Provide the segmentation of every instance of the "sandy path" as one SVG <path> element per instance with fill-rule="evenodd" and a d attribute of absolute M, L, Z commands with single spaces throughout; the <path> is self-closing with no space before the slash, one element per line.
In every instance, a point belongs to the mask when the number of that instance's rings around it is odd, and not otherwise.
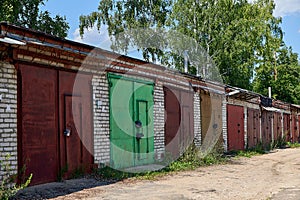
<path fill-rule="evenodd" d="M 87 189 L 64 196 L 58 197 L 55 199 L 105 199 L 109 200 L 148 199 L 223 199 L 237 200 L 246 199 L 270 199 L 270 197 L 277 199 L 280 195 L 285 197 L 284 190 L 287 194 L 291 190 L 300 192 L 300 149 L 286 149 L 284 150 L 276 150 L 276 152 L 250 158 L 241 158 L 233 160 L 232 164 L 206 167 L 202 167 L 194 171 L 182 172 L 172 175 L 164 177 L 156 181 L 151 181 L 119 182 L 114 184 Z M 289 199 L 300 199 L 300 196 L 293 198 L 296 194 Z"/>

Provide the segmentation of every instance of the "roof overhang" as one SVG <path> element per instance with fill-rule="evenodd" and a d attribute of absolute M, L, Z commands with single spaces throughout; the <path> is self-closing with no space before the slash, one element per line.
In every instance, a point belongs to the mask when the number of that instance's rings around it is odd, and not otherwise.
<path fill-rule="evenodd" d="M 23 45 L 21 46 L 26 45 L 26 43 L 9 37 L 0 37 L 0 42 L 7 43 L 13 45 Z"/>

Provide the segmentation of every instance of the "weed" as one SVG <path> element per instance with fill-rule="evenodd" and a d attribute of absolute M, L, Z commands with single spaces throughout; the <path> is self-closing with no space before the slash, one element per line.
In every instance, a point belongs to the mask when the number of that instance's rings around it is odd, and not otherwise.
<path fill-rule="evenodd" d="M 299 148 L 300 147 L 300 143 L 296 142 L 296 143 L 287 142 L 287 146 L 291 148 Z"/>
<path fill-rule="evenodd" d="M 94 176 L 102 180 L 110 180 L 108 181 L 117 180 L 122 180 L 127 178 L 134 177 L 135 175 L 135 174 L 122 171 L 117 170 L 109 167 L 107 166 L 104 167 L 99 169 L 98 169 L 94 171 Z"/>
<path fill-rule="evenodd" d="M 85 169 L 84 171 L 84 166 L 83 168 L 82 166 L 77 168 L 72 172 L 71 177 L 73 179 L 79 178 L 83 177 Z"/>
<path fill-rule="evenodd" d="M 284 136 L 285 137 L 280 137 L 276 140 L 273 142 L 272 147 L 273 149 L 278 148 L 282 148 L 286 147 L 287 143 L 286 141 L 286 137 Z"/>
<path fill-rule="evenodd" d="M 68 164 L 67 164 L 63 167 L 62 167 L 58 174 L 57 179 L 59 181 L 63 181 L 63 177 L 64 175 L 68 170 Z"/>
<path fill-rule="evenodd" d="M 19 190 L 23 189 L 28 186 L 31 180 L 32 176 L 32 174 L 29 176 L 25 182 L 19 185 L 16 184 L 16 178 L 17 178 L 16 174 L 14 174 L 13 170 L 12 170 L 9 162 L 10 156 L 11 155 L 7 154 L 4 160 L 0 160 L 0 170 L 4 172 L 3 176 L 2 174 L 2 179 L 0 187 L 0 200 L 7 200 L 11 197 L 15 195 Z"/>

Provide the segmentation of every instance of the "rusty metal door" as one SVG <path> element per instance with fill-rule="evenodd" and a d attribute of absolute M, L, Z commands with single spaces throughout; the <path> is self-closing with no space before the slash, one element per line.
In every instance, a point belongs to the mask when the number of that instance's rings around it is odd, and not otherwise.
<path fill-rule="evenodd" d="M 271 112 L 265 111 L 267 110 L 262 110 L 262 143 L 264 148 L 267 149 L 269 148 L 272 140 L 272 121 L 271 121 L 273 113 Z"/>
<path fill-rule="evenodd" d="M 53 69 L 23 65 L 20 65 L 18 77 L 19 78 L 18 89 L 18 155 L 18 169 L 25 169 L 25 175 L 33 174 L 31 185 L 56 181 L 58 177 L 64 175 L 68 178 L 75 171 L 87 172 L 90 166 L 93 162 L 93 147 L 92 130 L 90 76 L 86 75 L 79 75 L 69 72 L 60 72 Z M 69 137 L 64 136 L 64 133 L 68 128 L 71 132 Z M 75 78 L 80 86 L 74 89 Z M 75 90 L 77 94 L 73 94 Z"/>
<path fill-rule="evenodd" d="M 228 141 L 228 149 L 229 151 L 236 150 L 243 150 L 244 148 L 244 109 L 242 106 L 228 105 L 227 106 L 227 121 Z"/>
<path fill-rule="evenodd" d="M 165 140 L 166 152 L 171 154 L 174 158 L 175 157 L 179 155 L 179 152 L 180 136 L 178 133 L 180 132 L 181 112 L 180 99 L 179 94 L 174 92 L 168 88 L 164 86 L 165 116 Z"/>
<path fill-rule="evenodd" d="M 247 148 L 251 148 L 250 149 L 254 147 L 259 143 L 260 137 L 260 125 L 259 110 L 257 109 L 248 108 L 247 112 L 247 138 L 248 136 L 247 143 Z"/>
<path fill-rule="evenodd" d="M 182 115 L 181 120 L 181 146 L 184 151 L 193 141 L 194 137 L 194 112 L 193 107 L 194 103 L 193 94 L 192 92 L 180 90 L 181 108 L 182 111 L 181 114 Z"/>
<path fill-rule="evenodd" d="M 298 123 L 298 130 L 297 128 L 298 132 L 299 140 L 298 141 L 300 144 L 300 114 L 299 114 L 297 119 Z"/>
<path fill-rule="evenodd" d="M 91 76 L 87 75 L 59 71 L 59 77 L 60 121 L 60 156 L 61 172 L 63 177 L 68 178 L 77 173 L 85 173 L 90 172 L 93 162 L 93 143 L 91 107 L 91 90 L 90 86 Z"/>
<path fill-rule="evenodd" d="M 277 112 L 274 112 L 273 115 L 273 123 L 274 139 L 275 143 L 282 139 L 282 122 L 281 124 L 282 118 L 281 113 Z"/>
<path fill-rule="evenodd" d="M 286 142 L 291 142 L 292 136 L 291 138 L 290 127 L 290 115 L 285 113 L 283 116 L 283 124 L 284 132 L 284 136 L 286 140 Z"/>
<path fill-rule="evenodd" d="M 292 138 L 292 142 L 294 143 L 299 141 L 299 136 L 297 132 L 297 116 L 294 112 L 291 116 L 291 128 Z"/>
<path fill-rule="evenodd" d="M 193 93 L 190 92 L 168 87 L 164 87 L 164 91 L 165 111 L 166 111 L 165 116 L 165 141 L 166 151 L 171 157 L 175 158 L 179 157 L 182 152 L 192 143 L 194 137 L 193 136 L 194 130 L 193 126 L 194 122 L 193 111 Z"/>
<path fill-rule="evenodd" d="M 218 95 L 206 93 L 203 91 L 201 91 L 201 138 L 202 144 L 201 144 L 203 149 L 207 149 L 211 147 L 212 146 L 216 146 L 220 149 L 223 145 L 223 141 L 222 110 L 222 97 Z"/>
<path fill-rule="evenodd" d="M 55 70 L 22 65 L 19 72 L 18 101 L 19 105 L 18 110 L 18 167 L 20 169 L 25 169 L 25 176 L 28 176 L 31 172 L 33 175 L 31 185 L 55 181 L 59 170 L 58 139 L 58 113 L 56 112 L 57 108 L 57 74 Z"/>

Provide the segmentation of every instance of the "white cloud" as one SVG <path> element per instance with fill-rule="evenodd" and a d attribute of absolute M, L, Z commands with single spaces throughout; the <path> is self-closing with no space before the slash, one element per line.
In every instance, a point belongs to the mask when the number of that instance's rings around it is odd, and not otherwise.
<path fill-rule="evenodd" d="M 274 14 L 275 16 L 279 16 L 283 17 L 287 15 L 295 14 L 296 13 L 300 13 L 300 0 L 275 0 L 276 6 Z"/>
<path fill-rule="evenodd" d="M 107 27 L 108 26 L 103 26 L 102 25 L 100 33 L 96 26 L 93 26 L 95 27 L 89 29 L 85 29 L 85 31 L 83 37 L 81 37 L 79 32 L 79 28 L 77 28 L 73 34 L 73 36 L 72 40 L 76 41 L 77 42 L 83 43 L 98 47 L 103 49 L 110 50 L 111 42 L 108 34 Z"/>
<path fill-rule="evenodd" d="M 274 12 L 274 16 L 279 17 L 279 16 L 283 17 L 289 15 L 297 13 L 300 13 L 300 0 L 274 0 L 276 5 Z M 248 2 L 252 3 L 256 1 L 257 0 L 248 0 Z"/>

